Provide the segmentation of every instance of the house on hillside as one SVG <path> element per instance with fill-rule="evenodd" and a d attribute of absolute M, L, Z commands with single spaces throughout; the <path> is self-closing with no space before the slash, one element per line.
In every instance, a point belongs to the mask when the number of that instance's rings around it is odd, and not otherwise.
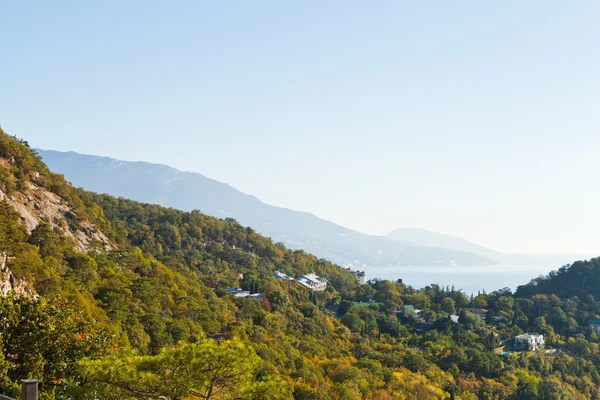
<path fill-rule="evenodd" d="M 225 291 L 230 294 L 237 298 L 246 298 L 259 301 L 262 301 L 265 297 L 264 293 L 258 293 L 252 294 L 248 291 L 245 291 L 241 289 L 235 288 L 229 288 L 225 289 Z"/>
<path fill-rule="evenodd" d="M 273 277 L 277 280 L 294 280 L 294 278 L 290 277 L 290 276 L 279 271 L 275 271 Z"/>
<path fill-rule="evenodd" d="M 310 273 L 295 279 L 292 277 L 279 271 L 275 271 L 273 275 L 274 279 L 276 280 L 291 281 L 295 280 L 303 286 L 314 291 L 322 291 L 326 290 L 327 286 L 327 279 L 323 277 L 320 277 L 313 273 Z"/>
<path fill-rule="evenodd" d="M 412 319 L 421 323 L 426 323 L 425 319 L 420 315 L 421 311 L 420 309 L 416 309 L 413 305 L 404 305 L 401 309 L 392 313 L 392 314 L 398 318 L 408 318 Z"/>
<path fill-rule="evenodd" d="M 301 285 L 314 291 L 322 291 L 326 290 L 327 286 L 327 279 L 323 277 L 320 277 L 313 273 L 311 273 L 300 277 L 296 279 Z"/>
<path fill-rule="evenodd" d="M 600 319 L 591 319 L 593 320 L 589 320 L 589 326 L 592 330 L 596 331 L 597 334 L 600 335 Z"/>
<path fill-rule="evenodd" d="M 514 350 L 527 350 L 534 351 L 545 348 L 544 336 L 540 334 L 531 333 L 533 334 L 527 333 L 522 335 L 516 336 L 514 342 Z"/>
<path fill-rule="evenodd" d="M 228 288 L 224 290 L 235 297 L 241 298 L 245 297 L 250 296 L 250 292 L 249 291 L 245 291 L 241 289 L 237 288 Z"/>
<path fill-rule="evenodd" d="M 366 282 L 366 275 L 365 271 L 353 271 L 351 268 L 347 267 L 349 268 L 345 268 L 345 270 L 350 272 L 350 273 L 354 275 L 354 276 L 360 284 L 365 284 Z"/>
<path fill-rule="evenodd" d="M 354 271 L 353 274 L 357 280 L 361 285 L 366 283 L 366 273 L 363 271 Z"/>
<path fill-rule="evenodd" d="M 403 305 L 403 309 L 401 310 L 405 313 L 410 314 L 418 314 L 422 311 L 420 309 L 416 309 L 413 305 Z"/>
<path fill-rule="evenodd" d="M 456 310 L 459 315 L 462 312 L 468 313 L 472 313 L 480 318 L 485 320 L 488 310 L 480 308 L 459 308 Z"/>
<path fill-rule="evenodd" d="M 263 293 L 255 293 L 248 296 L 248 298 L 252 300 L 261 301 L 265 299 L 265 294 Z"/>

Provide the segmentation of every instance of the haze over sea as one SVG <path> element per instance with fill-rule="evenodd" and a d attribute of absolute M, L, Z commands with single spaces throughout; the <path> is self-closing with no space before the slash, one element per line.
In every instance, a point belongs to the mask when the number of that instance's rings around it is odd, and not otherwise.
<path fill-rule="evenodd" d="M 414 266 L 392 267 L 364 267 L 368 279 L 382 279 L 393 280 L 402 279 L 403 283 L 419 289 L 432 284 L 438 284 L 445 287 L 454 285 L 456 290 L 460 289 L 469 296 L 472 292 L 476 295 L 478 291 L 490 292 L 507 287 L 514 291 L 518 286 L 526 284 L 532 279 L 542 275 L 547 275 L 550 271 L 558 269 L 565 264 L 557 261 L 554 265 L 541 263 L 537 264 L 500 264 L 484 266 Z"/>

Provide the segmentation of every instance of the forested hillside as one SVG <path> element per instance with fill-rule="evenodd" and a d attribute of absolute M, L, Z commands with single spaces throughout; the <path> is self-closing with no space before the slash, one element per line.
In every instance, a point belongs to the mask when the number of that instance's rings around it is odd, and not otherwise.
<path fill-rule="evenodd" d="M 506 289 L 468 298 L 457 288 L 433 285 L 417 291 L 408 282 L 373 281 L 361 286 L 349 271 L 300 251 L 292 251 L 231 220 L 214 219 L 196 211 L 185 212 L 73 189 L 62 177 L 51 173 L 25 142 L 0 132 L 0 253 L 3 294 L 0 300 L 0 393 L 15 396 L 20 378 L 34 377 L 42 380 L 42 399 L 227 399 L 367 400 L 420 399 L 600 399 L 600 358 L 598 334 L 588 327 L 588 321 L 600 318 L 598 281 L 599 259 L 581 262 L 521 287 L 515 295 Z M 329 279 L 327 290 L 315 293 L 292 281 L 275 281 L 272 274 L 277 270 L 296 276 L 312 272 Z M 525 332 L 543 333 L 548 351 L 512 351 L 514 337 Z M 264 299 L 236 298 L 225 290 L 232 287 L 265 294 Z M 477 308 L 485 310 L 484 319 L 473 314 Z"/>

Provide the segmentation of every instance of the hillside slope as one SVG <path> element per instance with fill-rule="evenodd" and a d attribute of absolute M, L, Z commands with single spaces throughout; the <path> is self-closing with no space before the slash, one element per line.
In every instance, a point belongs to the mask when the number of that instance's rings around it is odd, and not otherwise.
<path fill-rule="evenodd" d="M 223 400 L 385 400 L 408 399 L 591 399 L 600 397 L 600 339 L 587 323 L 600 318 L 598 295 L 598 259 L 579 263 L 531 283 L 515 296 L 506 289 L 469 298 L 460 290 L 433 284 L 417 291 L 401 281 L 373 281 L 361 286 L 350 272 L 302 251 L 292 251 L 231 220 L 219 220 L 196 211 L 186 212 L 72 188 L 60 175 L 52 174 L 24 142 L 0 133 L 0 231 L 0 273 L 17 290 L 0 297 L 0 393 L 17 396 L 19 379 L 30 376 L 42 379 L 41 400 L 72 399 L 145 400 L 149 398 Z M 497 352 L 524 332 L 540 332 L 558 352 L 527 351 L 501 355 Z M 277 269 L 294 276 L 313 271 L 329 280 L 326 291 L 314 292 L 291 280 L 277 281 L 272 276 Z M 241 288 L 259 295 L 255 298 L 238 298 L 226 289 Z M 459 312 L 462 307 L 486 308 L 485 321 L 467 311 Z M 403 309 L 403 304 L 422 310 L 418 315 Z M 563 287 L 559 294 L 542 294 Z M 459 313 L 456 323 L 448 316 Z"/>
<path fill-rule="evenodd" d="M 8 136 L 0 129 L 0 288 L 5 297 L 0 297 L 0 318 L 4 321 L 0 338 L 0 393 L 16 394 L 16 383 L 23 377 L 34 376 L 44 380 L 43 399 L 73 398 L 72 379 L 86 371 L 85 365 L 76 368 L 77 361 L 100 360 L 110 350 L 122 350 L 125 357 L 133 350 L 150 356 L 181 343 L 196 343 L 195 352 L 210 349 L 212 345 L 205 337 L 212 335 L 247 338 L 257 332 L 269 345 L 269 358 L 282 368 L 285 360 L 303 359 L 303 354 L 334 358 L 347 354 L 347 346 L 338 347 L 336 342 L 345 340 L 341 325 L 325 316 L 314 305 L 329 302 L 359 285 L 353 275 L 346 270 L 301 251 L 293 252 L 232 221 L 221 220 L 195 212 L 191 213 L 94 194 L 72 188 L 62 176 L 52 173 L 24 141 Z M 242 398 L 290 399 L 290 386 L 277 379 L 279 373 L 271 361 L 265 363 L 256 353 L 267 351 L 259 345 L 246 351 L 246 344 L 233 341 L 231 351 L 223 357 L 244 356 L 237 363 L 244 368 L 245 383 L 228 388 L 231 394 L 214 398 L 233 398 L 249 390 Z M 285 293 L 272 277 L 276 268 L 293 276 L 315 272 L 329 279 L 328 291 L 312 296 L 299 285 L 288 285 Z M 250 290 L 260 290 L 265 294 L 262 302 L 232 298 L 224 289 L 241 286 Z M 285 318 L 294 324 L 282 329 L 271 310 L 292 313 Z M 312 349 L 305 348 L 302 344 L 318 326 L 322 327 Z M 102 398 L 131 399 L 138 395 L 118 393 L 111 389 Z M 305 304 L 310 313 L 305 317 L 291 302 Z M 88 371 L 93 377 L 107 369 Z M 280 339 L 279 347 L 270 341 Z M 254 378 L 258 370 L 263 378 Z"/>
<path fill-rule="evenodd" d="M 52 151 L 38 150 L 41 156 L 51 169 L 64 175 L 72 183 L 88 190 L 189 211 L 197 209 L 208 215 L 223 218 L 234 218 L 243 225 L 252 227 L 262 234 L 284 243 L 291 248 L 300 249 L 341 264 L 396 266 L 410 264 L 414 265 L 449 264 L 451 260 L 464 265 L 484 265 L 492 263 L 483 255 L 435 247 L 427 247 L 413 243 L 399 243 L 384 237 L 363 234 L 340 226 L 317 217 L 311 214 L 268 205 L 253 196 L 245 194 L 228 185 L 196 173 L 182 172 L 164 165 L 139 162 L 128 162 L 102 157 Z"/>

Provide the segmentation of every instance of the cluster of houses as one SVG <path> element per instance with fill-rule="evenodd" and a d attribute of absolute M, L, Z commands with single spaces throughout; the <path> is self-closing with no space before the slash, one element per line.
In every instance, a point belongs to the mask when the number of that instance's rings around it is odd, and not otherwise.
<path fill-rule="evenodd" d="M 316 291 L 322 291 L 326 290 L 327 286 L 327 279 L 323 277 L 320 277 L 313 273 L 308 274 L 295 278 L 292 277 L 279 271 L 275 271 L 274 275 L 273 275 L 276 280 L 281 280 L 296 281 L 301 285 L 311 290 Z"/>
<path fill-rule="evenodd" d="M 295 278 L 279 271 L 275 271 L 273 277 L 277 280 L 290 281 L 294 281 L 307 288 L 314 291 L 324 291 L 327 287 L 327 279 L 312 273 Z M 513 347 L 515 351 L 523 351 L 525 350 L 534 351 L 546 348 L 543 335 L 534 333 L 526 333 L 515 337 Z M 259 301 L 265 299 L 265 293 L 257 293 L 251 294 L 250 292 L 235 288 L 227 288 L 226 291 L 236 298 L 246 298 Z M 481 308 L 457 308 L 457 314 L 464 313 L 470 313 L 480 318 L 485 320 L 488 310 Z M 403 309 L 394 313 L 396 315 L 400 313 L 411 314 L 415 315 L 424 322 L 420 316 L 420 310 L 415 309 L 414 305 L 404 305 Z M 589 320 L 589 327 L 600 336 L 600 319 Z M 347 268 L 348 271 L 352 272 L 361 284 L 366 282 L 366 277 L 365 272 L 353 271 Z M 368 302 L 370 303 L 354 303 L 358 306 L 368 306 L 381 303 Z M 451 322 L 458 323 L 459 315 L 450 315 Z M 511 352 L 505 352 L 501 354 L 507 354 Z"/>
<path fill-rule="evenodd" d="M 320 277 L 313 273 L 312 273 L 295 278 L 276 270 L 273 277 L 277 280 L 282 280 L 295 281 L 307 288 L 314 291 L 324 291 L 327 287 L 327 279 L 323 277 Z M 258 301 L 261 301 L 266 298 L 264 293 L 252 293 L 249 291 L 243 290 L 239 288 L 233 288 L 231 287 L 224 290 L 235 298 L 245 298 Z M 239 274 L 238 278 L 243 279 L 243 275 Z"/>

